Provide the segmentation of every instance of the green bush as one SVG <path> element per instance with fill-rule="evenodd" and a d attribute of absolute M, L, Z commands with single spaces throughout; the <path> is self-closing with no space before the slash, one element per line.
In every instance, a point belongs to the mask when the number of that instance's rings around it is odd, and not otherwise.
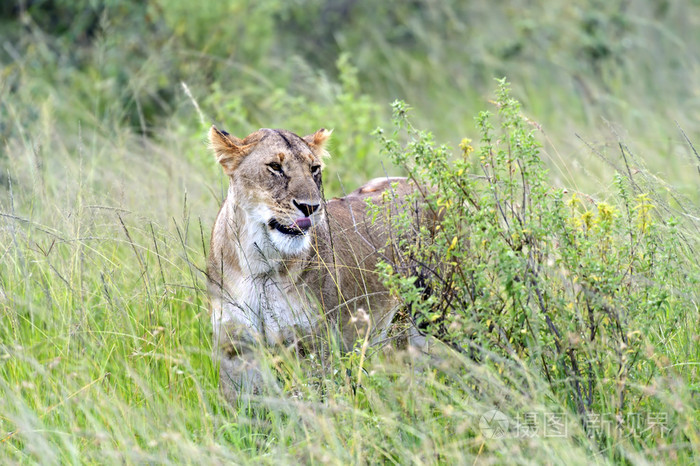
<path fill-rule="evenodd" d="M 535 372 L 547 380 L 551 396 L 577 414 L 583 429 L 609 447 L 622 437 L 644 442 L 652 436 L 630 420 L 638 414 L 666 410 L 654 398 L 648 384 L 667 370 L 660 355 L 669 354 L 658 334 L 674 333 L 683 324 L 683 314 L 697 302 L 698 270 L 688 262 L 688 252 L 697 245 L 679 230 L 679 221 L 659 215 L 648 194 L 633 192 L 632 179 L 616 173 L 617 194 L 604 202 L 551 186 L 540 156 L 535 124 L 521 116 L 519 103 L 510 96 L 508 84 L 502 79 L 497 90 L 497 116 L 482 111 L 477 118 L 481 140 L 476 150 L 466 138 L 460 146 L 461 154 L 453 160 L 447 147 L 434 144 L 432 136 L 413 127 L 406 117 L 407 105 L 396 101 L 394 119 L 407 143 L 380 134 L 385 151 L 421 188 L 405 203 L 424 202 L 425 208 L 441 217 L 439 227 L 416 223 L 415 209 L 407 208 L 399 216 L 385 216 L 396 232 L 387 245 L 394 250 L 380 266 L 385 282 L 404 303 L 418 327 L 475 360 L 508 371 L 507 360 Z M 601 434 L 589 424 L 604 415 L 615 419 L 615 429 Z M 674 434 L 682 437 L 680 424 Z M 384 214 L 377 206 L 375 215 Z"/>

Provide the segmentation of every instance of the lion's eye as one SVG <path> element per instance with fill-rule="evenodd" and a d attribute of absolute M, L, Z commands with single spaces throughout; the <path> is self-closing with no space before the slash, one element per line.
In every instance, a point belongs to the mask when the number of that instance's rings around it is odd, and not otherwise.
<path fill-rule="evenodd" d="M 267 166 L 274 172 L 279 173 L 277 174 L 282 174 L 284 173 L 282 167 L 279 163 L 275 162 L 272 162 L 267 164 Z"/>
<path fill-rule="evenodd" d="M 321 170 L 321 166 L 319 165 L 315 165 L 311 167 L 311 171 L 313 175 L 317 175 L 320 171 Z"/>

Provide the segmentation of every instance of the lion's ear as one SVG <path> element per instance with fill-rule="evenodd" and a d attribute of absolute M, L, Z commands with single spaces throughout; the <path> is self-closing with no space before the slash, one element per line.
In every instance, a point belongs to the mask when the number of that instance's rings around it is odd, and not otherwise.
<path fill-rule="evenodd" d="M 323 127 L 314 133 L 303 138 L 314 152 L 319 155 L 328 155 L 324 148 L 326 143 L 332 134 L 332 130 L 328 130 Z"/>
<path fill-rule="evenodd" d="M 213 124 L 209 133 L 209 147 L 214 153 L 218 161 L 222 166 L 224 173 L 228 175 L 232 174 L 246 155 L 251 151 L 255 144 L 245 144 L 248 142 L 235 137 L 224 131 L 220 131 Z"/>

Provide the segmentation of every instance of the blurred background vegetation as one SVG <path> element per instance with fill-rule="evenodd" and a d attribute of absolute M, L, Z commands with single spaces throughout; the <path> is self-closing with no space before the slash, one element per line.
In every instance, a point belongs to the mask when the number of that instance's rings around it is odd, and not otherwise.
<path fill-rule="evenodd" d="M 25 0 L 4 2 L 0 8 L 2 83 L 0 137 L 5 142 L 41 122 L 42 108 L 50 107 L 52 133 L 76 134 L 79 120 L 84 133 L 95 130 L 107 135 L 122 127 L 156 140 L 168 140 L 173 132 L 192 136 L 186 145 L 176 148 L 182 155 L 208 163 L 201 143 L 206 125 L 214 122 L 241 136 L 260 127 L 285 127 L 304 134 L 321 125 L 336 129 L 334 153 L 337 158 L 326 177 L 333 194 L 340 192 L 334 169 L 338 169 L 350 189 L 367 176 L 381 173 L 371 132 L 378 124 L 386 124 L 391 100 L 402 99 L 414 106 L 414 122 L 455 147 L 461 138 L 474 132 L 473 115 L 484 107 L 496 77 L 508 77 L 528 116 L 542 125 L 546 137 L 558 149 L 550 161 L 563 185 L 585 183 L 587 179 L 604 171 L 584 142 L 603 150 L 630 135 L 631 150 L 643 151 L 649 167 L 693 192 L 695 179 L 681 167 L 692 155 L 676 124 L 696 140 L 700 108 L 700 13 L 699 2 L 592 0 L 574 3 L 527 0 L 476 2 L 427 0 L 375 2 L 364 0 L 227 1 L 215 2 L 164 1 Z M 182 87 L 185 82 L 203 112 L 202 122 Z M 33 130 L 33 144 L 41 142 Z"/>
<path fill-rule="evenodd" d="M 675 424 L 673 437 L 654 436 L 647 442 L 613 436 L 598 443 L 570 417 L 571 436 L 560 439 L 484 439 L 479 416 L 496 405 L 514 415 L 524 412 L 551 413 L 562 408 L 540 375 L 511 361 L 489 366 L 462 360 L 456 369 L 412 371 L 369 357 L 365 373 L 354 353 L 334 360 L 311 380 L 297 360 L 279 372 L 280 390 L 258 401 L 266 410 L 229 412 L 217 394 L 218 372 L 212 364 L 203 267 L 208 234 L 228 183 L 206 148 L 206 130 L 213 123 L 240 137 L 261 127 L 286 128 L 303 135 L 322 127 L 335 129 L 325 172 L 326 196 L 342 195 L 369 178 L 400 171 L 381 156 L 374 129 L 390 126 L 391 102 L 398 98 L 411 104 L 411 122 L 456 149 L 463 138 L 479 139 L 474 116 L 490 104 L 497 78 L 507 77 L 542 146 L 541 155 L 554 185 L 578 194 L 587 208 L 614 195 L 613 173 L 627 173 L 658 206 L 687 222 L 688 245 L 700 237 L 697 141 L 700 135 L 700 1 L 644 0 L 500 0 L 488 1 L 436 0 L 211 0 L 5 0 L 0 3 L 0 463 L 240 462 L 297 463 L 301 460 L 347 463 L 521 462 L 692 461 L 698 451 L 698 292 L 687 293 L 694 305 L 678 316 L 646 316 L 656 330 L 648 357 L 657 361 L 659 376 L 638 389 L 657 400 Z M 637 399 L 639 411 L 653 409 Z"/>

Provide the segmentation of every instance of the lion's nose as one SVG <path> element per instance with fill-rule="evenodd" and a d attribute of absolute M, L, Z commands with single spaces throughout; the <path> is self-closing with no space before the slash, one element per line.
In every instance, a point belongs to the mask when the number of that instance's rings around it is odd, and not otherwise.
<path fill-rule="evenodd" d="M 293 203 L 296 208 L 303 213 L 305 217 L 309 217 L 310 216 L 319 208 L 320 204 L 315 204 L 313 205 L 304 203 L 300 203 L 293 199 Z"/>

